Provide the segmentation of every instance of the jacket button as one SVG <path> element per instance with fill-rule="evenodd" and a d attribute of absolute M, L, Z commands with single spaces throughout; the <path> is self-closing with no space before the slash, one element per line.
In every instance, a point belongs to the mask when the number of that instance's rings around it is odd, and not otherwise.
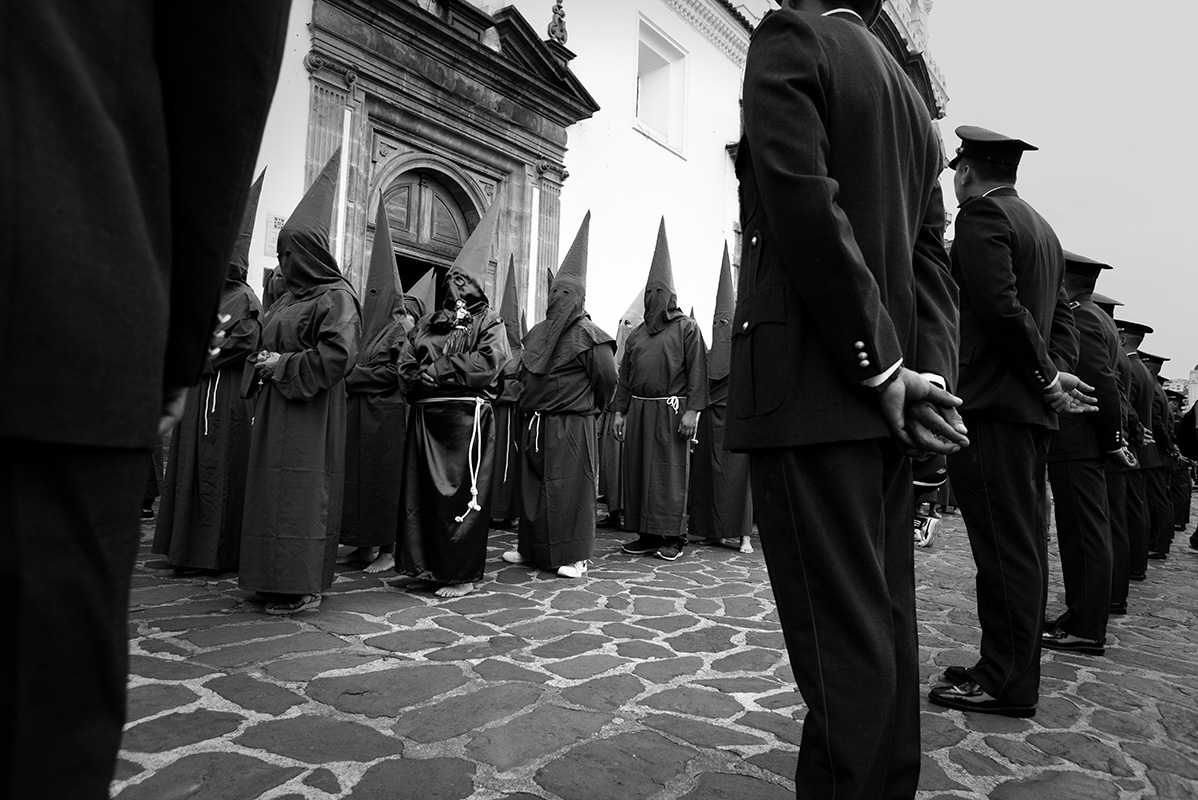
<path fill-rule="evenodd" d="M 862 341 L 856 341 L 853 346 L 858 350 L 863 350 L 865 347 L 865 343 Z"/>
<path fill-rule="evenodd" d="M 860 366 L 863 368 L 869 367 L 870 363 L 868 359 L 864 359 L 860 361 Z"/>
<path fill-rule="evenodd" d="M 742 330 L 746 331 L 749 329 L 750 323 L 746 320 L 742 325 Z"/>
<path fill-rule="evenodd" d="M 758 243 L 758 239 L 757 235 L 755 235 L 750 239 L 750 244 L 752 247 L 756 247 Z"/>

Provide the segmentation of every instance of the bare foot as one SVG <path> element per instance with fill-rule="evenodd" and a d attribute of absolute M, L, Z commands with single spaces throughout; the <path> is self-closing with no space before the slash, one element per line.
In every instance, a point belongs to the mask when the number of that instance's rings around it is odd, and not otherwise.
<path fill-rule="evenodd" d="M 745 554 L 750 554 L 754 552 L 749 536 L 741 536 L 741 543 L 739 548 L 739 552 Z"/>
<path fill-rule="evenodd" d="M 370 574 L 374 574 L 383 572 L 393 570 L 395 566 L 394 553 L 381 552 L 369 565 L 365 566 L 363 571 Z"/>
<path fill-rule="evenodd" d="M 370 547 L 357 547 L 337 556 L 336 564 L 355 564 L 362 565 L 371 563 L 374 557 L 374 548 Z"/>
<path fill-rule="evenodd" d="M 474 583 L 462 583 L 460 584 L 454 584 L 444 585 L 437 589 L 434 593 L 437 597 L 450 598 L 459 597 L 467 595 L 475 589 Z"/>

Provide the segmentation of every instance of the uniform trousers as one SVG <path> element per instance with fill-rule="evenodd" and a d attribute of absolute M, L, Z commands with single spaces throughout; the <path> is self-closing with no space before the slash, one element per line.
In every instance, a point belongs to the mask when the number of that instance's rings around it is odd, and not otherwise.
<path fill-rule="evenodd" d="M 1052 487 L 1058 540 L 1067 609 L 1056 621 L 1056 627 L 1071 635 L 1093 640 L 1105 639 L 1111 598 L 1112 548 L 1105 473 L 1101 459 L 1077 459 L 1075 460 L 1048 462 L 1048 475 Z"/>
<path fill-rule="evenodd" d="M 913 509 L 910 463 L 889 439 L 880 439 L 751 452 L 751 485 L 760 538 L 796 683 L 807 706 L 795 778 L 797 797 L 827 800 L 877 800 L 915 797 L 920 765 L 918 645 L 916 636 L 911 531 Z"/>
<path fill-rule="evenodd" d="M 1169 475 L 1167 467 L 1156 467 L 1144 471 L 1147 475 L 1147 501 L 1149 520 L 1148 537 L 1141 548 L 1134 549 L 1132 555 L 1133 572 L 1138 564 L 1144 565 L 1137 571 L 1145 571 L 1147 567 L 1147 553 L 1151 551 L 1168 553 L 1174 532 L 1174 518 L 1169 488 Z"/>
<path fill-rule="evenodd" d="M 33 800 L 98 800 L 108 798 L 125 717 L 128 652 L 127 620 L 132 569 L 139 542 L 140 505 L 150 456 L 147 450 L 59 445 L 0 439 L 0 528 L 4 533 L 0 573 L 6 654 L 0 662 L 0 796 Z"/>
<path fill-rule="evenodd" d="M 1143 484 L 1142 473 L 1138 470 L 1118 470 L 1107 467 L 1106 484 L 1111 536 L 1111 595 L 1110 600 L 1112 604 L 1123 604 L 1127 602 L 1129 589 L 1129 555 L 1131 528 L 1134 524 L 1142 529 L 1146 524 L 1145 512 L 1142 503 L 1132 503 L 1133 494 L 1137 497 L 1142 496 L 1142 485 L 1133 488 L 1132 484 Z"/>
<path fill-rule="evenodd" d="M 1040 647 L 1047 582 L 1047 519 L 1044 509 L 1046 453 L 1051 430 L 1034 425 L 1004 422 L 974 415 L 968 419 L 970 446 L 948 457 L 949 474 L 966 527 L 977 570 L 976 589 L 981 636 L 980 659 L 970 674 L 986 693 L 1014 705 L 1035 705 L 1039 699 Z"/>

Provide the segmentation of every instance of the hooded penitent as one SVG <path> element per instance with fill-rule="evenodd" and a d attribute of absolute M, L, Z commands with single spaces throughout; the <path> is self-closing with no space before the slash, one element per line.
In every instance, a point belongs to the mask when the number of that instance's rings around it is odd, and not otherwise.
<path fill-rule="evenodd" d="M 708 356 L 708 378 L 712 381 L 720 380 L 727 377 L 730 365 L 731 325 L 735 310 L 735 302 L 728 249 L 725 243 L 717 292 L 713 321 L 711 347 Z"/>
<path fill-rule="evenodd" d="M 484 289 L 484 281 L 494 239 L 499 203 L 493 202 L 463 247 L 446 275 L 444 300 L 441 308 L 430 323 L 433 330 L 449 334 L 443 351 L 445 355 L 454 355 L 462 351 L 466 338 L 464 334 L 469 329 L 472 319 L 482 314 L 490 305 Z"/>
<path fill-rule="evenodd" d="M 579 351 L 558 346 L 563 334 L 577 321 L 586 316 L 585 307 L 586 280 L 589 240 L 590 212 L 588 211 L 564 260 L 553 281 L 549 295 L 545 321 L 530 331 L 523 356 L 524 367 L 534 374 L 546 374 L 551 367 L 576 356 Z M 589 340 L 579 340 L 579 345 L 594 346 Z"/>
<path fill-rule="evenodd" d="M 385 206 L 380 196 L 377 212 L 374 243 L 371 254 L 368 276 L 363 304 L 363 322 L 362 341 L 369 342 L 381 331 L 404 312 L 403 290 L 391 244 L 389 222 Z"/>
<path fill-rule="evenodd" d="M 436 289 L 435 280 L 435 270 L 430 269 L 420 278 L 406 295 L 405 306 L 417 321 L 436 307 L 435 298 Z"/>
<path fill-rule="evenodd" d="M 521 325 L 522 313 L 517 291 L 514 258 L 513 254 L 509 260 L 500 307 L 500 315 L 505 324 L 509 347 L 514 356 L 522 350 L 522 336 Z"/>
<path fill-rule="evenodd" d="M 247 279 L 248 275 L 248 259 L 260 197 L 266 169 L 264 168 L 250 189 L 240 230 L 231 255 L 227 275 L 227 281 L 244 284 L 248 287 Z"/>
<path fill-rule="evenodd" d="M 332 156 L 293 212 L 280 232 L 278 242 L 281 274 L 287 289 L 295 298 L 302 299 L 313 296 L 331 287 L 351 288 L 341 272 L 329 249 L 330 233 L 339 167 L 340 148 Z"/>
<path fill-rule="evenodd" d="M 644 325 L 651 336 L 660 333 L 676 320 L 684 316 L 677 304 L 677 296 L 674 286 L 664 218 L 660 222 L 656 245 L 644 295 Z"/>
<path fill-rule="evenodd" d="M 617 368 L 621 365 L 625 349 L 625 344 L 631 332 L 644 321 L 644 291 L 640 291 L 634 298 L 620 319 L 616 337 L 617 350 L 616 355 Z"/>

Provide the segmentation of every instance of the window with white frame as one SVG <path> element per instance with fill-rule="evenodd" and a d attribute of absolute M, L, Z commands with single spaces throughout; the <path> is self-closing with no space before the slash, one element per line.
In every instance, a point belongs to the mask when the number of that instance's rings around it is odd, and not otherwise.
<path fill-rule="evenodd" d="M 639 24 L 636 97 L 636 129 L 681 154 L 684 144 L 686 53 L 680 46 L 650 22 L 641 17 Z"/>

